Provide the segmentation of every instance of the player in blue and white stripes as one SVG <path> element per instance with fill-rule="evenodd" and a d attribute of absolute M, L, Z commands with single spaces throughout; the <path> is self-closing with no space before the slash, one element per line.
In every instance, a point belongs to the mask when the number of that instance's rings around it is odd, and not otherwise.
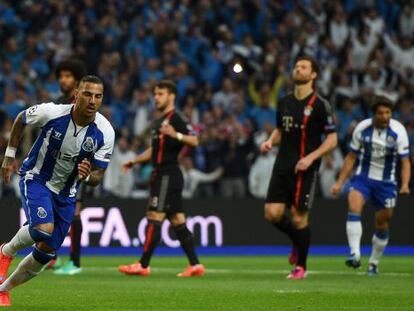
<path fill-rule="evenodd" d="M 350 249 L 350 255 L 346 261 L 347 265 L 354 268 L 360 267 L 360 242 L 362 234 L 361 215 L 365 203 L 370 200 L 376 210 L 375 217 L 375 232 L 372 239 L 373 246 L 369 261 L 368 274 L 373 275 L 378 274 L 378 264 L 389 239 L 389 225 L 397 199 L 396 165 L 398 160 L 401 161 L 401 182 L 399 194 L 410 194 L 409 184 L 411 169 L 409 157 L 409 142 L 406 130 L 402 124 L 396 120 L 391 118 L 392 114 L 393 103 L 387 98 L 383 96 L 375 96 L 372 105 L 374 116 L 359 123 L 354 130 L 349 152 L 337 181 L 331 190 L 334 195 L 338 194 L 349 175 L 355 170 L 351 183 L 350 191 L 348 195 L 349 209 L 346 225 L 347 236 Z"/>
<path fill-rule="evenodd" d="M 11 289 L 29 280 L 41 272 L 44 267 L 55 257 L 55 251 L 59 249 L 68 231 L 75 212 L 76 194 L 81 182 L 91 186 L 97 186 L 102 179 L 111 157 L 114 143 L 114 131 L 108 120 L 97 111 L 102 103 L 103 93 L 103 83 L 97 76 L 86 76 L 81 79 L 75 98 L 75 104 L 61 105 L 50 103 L 33 106 L 19 114 L 14 123 L 2 167 L 3 182 L 9 182 L 15 155 L 24 126 L 30 124 L 41 128 L 40 134 L 20 168 L 20 187 L 23 207 L 28 221 L 9 242 L 0 246 L 0 306 L 7 306 L 11 305 L 9 293 Z M 21 261 L 14 272 L 5 280 L 8 268 L 17 251 L 34 245 L 33 251 Z"/>

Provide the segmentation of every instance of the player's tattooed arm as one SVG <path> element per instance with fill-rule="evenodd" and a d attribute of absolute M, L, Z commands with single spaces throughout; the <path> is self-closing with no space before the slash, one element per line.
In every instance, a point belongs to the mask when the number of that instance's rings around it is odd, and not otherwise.
<path fill-rule="evenodd" d="M 25 125 L 23 121 L 23 112 L 20 112 L 16 118 L 13 124 L 7 148 L 5 153 L 4 158 L 2 163 L 1 172 L 3 179 L 4 184 L 9 184 L 10 180 L 13 170 L 16 170 L 16 165 L 15 156 Z"/>
<path fill-rule="evenodd" d="M 104 168 L 94 167 L 89 176 L 90 176 L 89 180 L 86 183 L 87 185 L 92 186 L 97 186 L 102 180 L 104 176 L 105 170 Z"/>
<path fill-rule="evenodd" d="M 78 179 L 90 186 L 97 186 L 102 180 L 106 169 L 104 168 L 99 167 L 95 166 L 91 166 L 91 164 L 88 159 L 83 159 L 82 162 L 78 164 Z"/>
<path fill-rule="evenodd" d="M 21 139 L 25 125 L 23 121 L 23 115 L 24 111 L 19 113 L 14 122 L 12 128 L 9 141 L 8 146 L 13 148 L 17 148 Z"/>

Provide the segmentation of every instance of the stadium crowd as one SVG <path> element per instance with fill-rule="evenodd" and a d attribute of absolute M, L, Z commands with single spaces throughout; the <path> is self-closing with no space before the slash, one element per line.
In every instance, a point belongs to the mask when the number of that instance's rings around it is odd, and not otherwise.
<path fill-rule="evenodd" d="M 185 179 L 184 197 L 221 195 L 225 197 L 264 196 L 277 150 L 269 155 L 260 155 L 258 147 L 275 127 L 278 99 L 292 90 L 291 72 L 294 61 L 299 55 L 311 55 L 319 61 L 322 69 L 318 82 L 318 90 L 335 107 L 340 147 L 324 159 L 321 170 L 321 194 L 329 197 L 329 189 L 342 165 L 352 131 L 357 122 L 371 115 L 369 101 L 373 94 L 386 95 L 396 103 L 395 116 L 407 127 L 412 149 L 414 145 L 414 1 L 369 0 L 365 1 L 259 0 L 210 0 L 190 1 L 74 0 L 12 1 L 0 2 L 0 154 L 3 156 L 13 119 L 22 110 L 37 103 L 52 101 L 61 94 L 54 70 L 58 63 L 68 57 L 76 56 L 85 62 L 89 72 L 99 75 L 105 82 L 105 97 L 101 111 L 111 122 L 117 132 L 117 141 L 112 162 L 99 195 L 111 193 L 122 197 L 145 196 L 151 169 L 147 164 L 124 176 L 119 169 L 121 163 L 144 149 L 148 142 L 148 128 L 154 115 L 151 92 L 154 82 L 161 79 L 173 79 L 177 85 L 177 105 L 199 134 L 200 146 L 183 154 L 181 163 Z M 14 189 L 0 186 L 0 195 L 14 195 Z M 33 136 L 29 131 L 23 139 L 30 143 Z M 28 152 L 22 147 L 21 156 Z"/>

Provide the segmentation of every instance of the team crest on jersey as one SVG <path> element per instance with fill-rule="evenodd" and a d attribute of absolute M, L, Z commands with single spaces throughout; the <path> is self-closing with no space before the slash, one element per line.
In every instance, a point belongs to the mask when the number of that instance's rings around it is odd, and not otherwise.
<path fill-rule="evenodd" d="M 87 137 L 82 145 L 82 149 L 87 152 L 91 152 L 95 150 L 96 147 L 94 142 L 92 138 L 93 137 Z"/>
<path fill-rule="evenodd" d="M 304 111 L 304 115 L 306 116 L 310 116 L 312 112 L 313 108 L 311 107 L 306 107 Z"/>
<path fill-rule="evenodd" d="M 46 210 L 42 207 L 38 207 L 37 211 L 37 215 L 39 218 L 43 218 L 42 219 L 47 217 L 47 214 Z"/>
<path fill-rule="evenodd" d="M 388 136 L 387 139 L 387 145 L 388 147 L 392 147 L 395 143 L 395 139 L 391 136 Z"/>

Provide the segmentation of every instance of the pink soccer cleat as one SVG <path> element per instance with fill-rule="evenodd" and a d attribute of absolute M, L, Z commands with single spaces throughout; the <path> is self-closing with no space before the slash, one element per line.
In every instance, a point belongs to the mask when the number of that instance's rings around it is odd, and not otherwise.
<path fill-rule="evenodd" d="M 177 273 L 177 277 L 181 277 L 181 278 L 197 276 L 203 276 L 205 273 L 205 269 L 203 265 L 201 264 L 196 264 L 198 265 L 189 266 L 182 272 L 178 274 Z"/>
<path fill-rule="evenodd" d="M 0 284 L 1 284 L 6 280 L 8 272 L 8 269 L 14 257 L 5 255 L 3 254 L 2 250 L 5 244 L 4 242 L 0 247 Z"/>
<path fill-rule="evenodd" d="M 149 276 L 151 272 L 150 269 L 150 267 L 145 267 L 147 268 L 142 267 L 140 262 L 138 262 L 128 265 L 122 265 L 118 267 L 118 270 L 122 273 L 129 275 Z"/>
<path fill-rule="evenodd" d="M 8 291 L 0 291 L 0 307 L 7 307 L 11 306 L 11 300 L 10 295 Z"/>
<path fill-rule="evenodd" d="M 300 266 L 296 266 L 292 271 L 287 277 L 287 279 L 302 279 L 306 278 L 307 274 L 306 270 L 302 267 Z"/>

